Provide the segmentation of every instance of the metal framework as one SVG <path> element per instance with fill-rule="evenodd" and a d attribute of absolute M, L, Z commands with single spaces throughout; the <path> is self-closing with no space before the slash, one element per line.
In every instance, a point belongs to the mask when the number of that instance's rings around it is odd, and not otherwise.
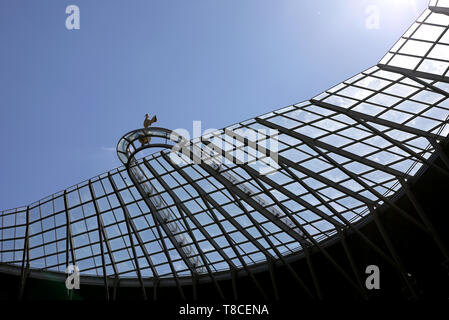
<path fill-rule="evenodd" d="M 16 267 L 21 276 L 21 297 L 28 276 L 40 277 L 43 272 L 53 272 L 62 277 L 71 262 L 79 267 L 84 282 L 104 285 L 106 299 L 111 299 L 110 286 L 114 288 L 113 299 L 118 285 L 134 285 L 142 287 L 142 295 L 146 300 L 148 288 L 152 287 L 154 300 L 161 284 L 178 287 L 180 296 L 184 297 L 183 285 L 189 284 L 196 290 L 197 283 L 211 281 L 221 298 L 225 298 L 218 280 L 229 277 L 232 281 L 234 298 L 237 298 L 236 279 L 247 274 L 261 295 L 267 297 L 265 290 L 254 275 L 260 268 L 269 270 L 274 294 L 278 298 L 275 276 L 276 265 L 284 265 L 294 279 L 310 298 L 321 298 L 320 284 L 314 269 L 312 251 L 319 251 L 339 274 L 365 298 L 366 293 L 345 238 L 348 231 L 353 232 L 401 274 L 404 284 L 412 296 L 417 295 L 406 267 L 377 216 L 380 209 L 388 208 L 433 238 L 443 256 L 449 261 L 449 251 L 409 187 L 430 166 L 449 177 L 449 160 L 441 150 L 448 137 L 449 97 L 449 9 L 442 1 L 432 0 L 429 7 L 377 65 L 339 84 L 308 101 L 285 107 L 190 141 L 167 129 L 149 128 L 135 130 L 125 135 L 117 144 L 117 155 L 124 165 L 25 207 L 0 212 L 0 271 L 11 272 Z M 351 269 L 345 270 L 325 249 L 329 239 L 341 241 Z M 359 230 L 359 223 L 374 219 L 385 245 L 382 249 Z M 409 198 L 419 215 L 417 220 L 394 203 L 400 193 Z M 309 274 L 300 276 L 286 257 L 306 258 Z M 138 159 L 138 153 L 151 147 L 166 148 L 160 152 Z M 304 277 L 312 277 L 314 288 L 309 288 L 303 281 Z M 443 160 L 444 167 L 433 163 L 437 155 Z M 151 139 L 149 144 L 139 145 L 142 137 Z"/>

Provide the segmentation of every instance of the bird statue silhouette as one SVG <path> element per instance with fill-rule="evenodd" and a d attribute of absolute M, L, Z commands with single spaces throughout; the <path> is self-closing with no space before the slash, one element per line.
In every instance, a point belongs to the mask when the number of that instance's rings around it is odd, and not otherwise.
<path fill-rule="evenodd" d="M 147 114 L 145 115 L 144 126 L 145 128 L 149 127 L 152 123 L 157 122 L 157 116 L 155 115 L 154 114 L 153 118 L 149 119 L 149 114 Z"/>
<path fill-rule="evenodd" d="M 145 117 L 144 124 L 143 122 L 144 128 L 148 128 L 152 124 L 156 122 L 157 122 L 157 117 L 155 114 L 150 120 L 149 115 L 150 114 L 146 114 Z M 139 140 L 140 144 L 141 142 L 142 147 L 145 145 L 149 144 L 151 140 L 151 137 L 140 137 Z"/>

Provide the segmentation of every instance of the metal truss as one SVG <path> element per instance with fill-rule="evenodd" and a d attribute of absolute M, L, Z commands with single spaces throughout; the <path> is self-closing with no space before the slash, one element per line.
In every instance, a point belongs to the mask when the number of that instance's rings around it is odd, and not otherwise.
<path fill-rule="evenodd" d="M 115 299 L 118 286 L 140 286 L 143 298 L 157 298 L 160 285 L 177 286 L 181 298 L 185 298 L 185 286 L 191 286 L 196 299 L 201 283 L 212 282 L 220 298 L 226 299 L 219 280 L 230 278 L 232 285 L 233 298 L 238 299 L 237 279 L 247 276 L 261 296 L 268 299 L 271 291 L 278 300 L 275 270 L 281 264 L 310 299 L 323 299 L 322 286 L 314 265 L 316 252 L 321 253 L 328 263 L 363 299 L 368 298 L 354 256 L 346 242 L 347 234 L 352 233 L 397 271 L 411 297 L 419 295 L 407 266 L 378 216 L 387 209 L 431 238 L 440 251 L 443 259 L 449 260 L 449 250 L 410 188 L 428 167 L 449 178 L 449 159 L 442 149 L 447 144 L 449 111 L 449 9 L 436 0 L 432 0 L 429 7 L 377 65 L 335 86 L 308 101 L 285 107 L 189 141 L 168 129 L 152 127 L 130 131 L 117 143 L 117 154 L 123 166 L 93 178 L 25 207 L 0 212 L 0 271 L 19 273 L 21 278 L 19 298 L 23 296 L 27 278 L 49 272 L 63 279 L 66 268 L 75 263 L 82 273 L 82 282 L 104 286 L 106 299 Z M 327 250 L 327 244 L 339 240 L 350 269 L 346 270 Z M 372 220 L 383 241 L 381 246 L 360 230 L 360 225 Z M 418 215 L 412 215 L 395 202 L 401 194 L 407 197 Z M 272 290 L 267 290 L 255 275 L 261 270 L 269 271 Z M 306 259 L 308 274 L 300 274 L 291 265 L 292 259 Z M 163 151 L 139 158 L 138 154 L 150 148 L 165 148 Z M 310 278 L 314 288 L 309 287 L 305 278 Z M 439 156 L 442 165 L 434 161 Z"/>

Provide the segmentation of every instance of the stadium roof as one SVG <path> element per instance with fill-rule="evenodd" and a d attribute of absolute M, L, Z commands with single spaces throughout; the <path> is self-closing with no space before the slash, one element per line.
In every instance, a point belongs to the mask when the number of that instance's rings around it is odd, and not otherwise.
<path fill-rule="evenodd" d="M 180 279 L 209 278 L 214 281 L 215 277 L 242 270 L 251 275 L 253 265 L 264 269 L 272 260 L 287 263 L 286 257 L 306 257 L 311 247 L 321 247 L 333 239 L 343 230 L 350 229 L 356 232 L 359 225 L 373 218 L 377 211 L 388 206 L 418 226 L 423 225 L 394 204 L 396 197 L 407 190 L 407 185 L 418 178 L 426 168 L 433 167 L 448 176 L 447 168 L 439 167 L 432 162 L 441 149 L 440 142 L 448 136 L 449 94 L 449 15 L 449 2 L 432 0 L 429 7 L 377 65 L 327 90 L 308 101 L 285 107 L 233 125 L 188 142 L 190 155 L 176 153 L 170 148 L 183 139 L 169 130 L 160 128 L 140 129 L 126 134 L 117 145 L 118 156 L 124 165 L 27 206 L 0 212 L 0 261 L 4 270 L 29 268 L 38 271 L 65 273 L 67 265 L 74 263 L 79 267 L 81 274 L 92 281 L 121 278 L 133 280 L 152 279 L 179 284 Z M 166 149 L 142 158 L 138 157 L 139 152 L 151 146 Z M 152 137 L 151 144 L 141 148 L 138 142 L 141 137 Z M 196 152 L 200 152 L 202 161 L 188 161 Z M 172 155 L 184 160 L 175 164 Z"/>

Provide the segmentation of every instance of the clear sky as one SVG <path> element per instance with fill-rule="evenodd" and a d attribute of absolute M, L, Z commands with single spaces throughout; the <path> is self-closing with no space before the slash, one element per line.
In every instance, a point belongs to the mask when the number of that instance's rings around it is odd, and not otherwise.
<path fill-rule="evenodd" d="M 224 127 L 278 108 L 305 100 L 367 68 L 374 66 L 427 6 L 427 0 L 68 0 L 0 0 L 0 210 L 28 204 L 120 165 L 115 153 L 116 143 L 124 133 L 142 126 L 144 113 L 157 114 L 159 121 L 155 125 L 173 129 L 185 128 L 192 132 L 192 121 L 201 119 L 203 129 Z M 67 30 L 65 8 L 72 3 L 80 8 L 81 30 Z M 373 12 L 379 12 L 378 28 L 367 28 L 367 21 Z"/>

